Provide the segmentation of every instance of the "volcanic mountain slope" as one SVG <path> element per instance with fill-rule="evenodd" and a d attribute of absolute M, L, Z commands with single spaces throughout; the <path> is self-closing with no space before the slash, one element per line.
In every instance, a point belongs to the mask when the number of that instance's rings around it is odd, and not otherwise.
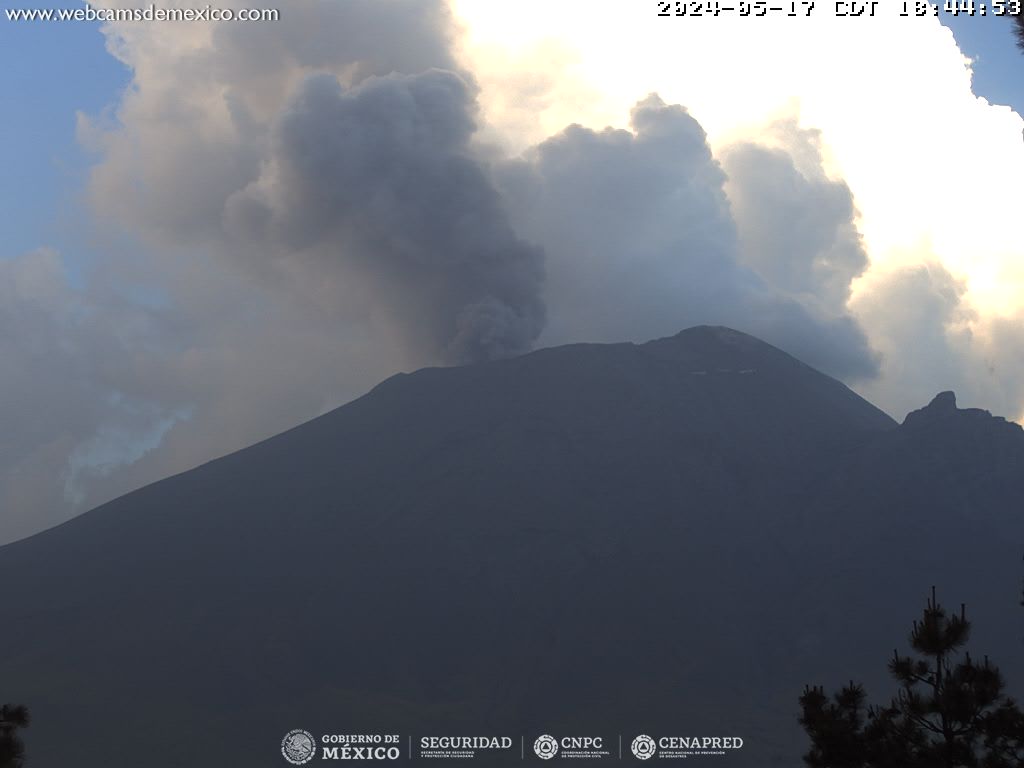
<path fill-rule="evenodd" d="M 27 734 L 33 766 L 278 766 L 285 732 L 449 735 L 623 734 L 740 735 L 746 746 L 724 760 L 730 765 L 797 765 L 805 743 L 796 722 L 796 700 L 804 684 L 865 680 L 878 697 L 889 692 L 883 667 L 934 583 L 948 602 L 968 601 L 980 653 L 989 653 L 1021 685 L 1017 598 L 1022 525 L 1016 503 L 1024 489 L 1024 435 L 1018 427 L 980 412 L 958 410 L 947 393 L 899 425 L 850 390 L 765 343 L 730 329 L 702 327 L 647 344 L 573 345 L 488 364 L 395 376 L 342 408 L 257 445 L 134 492 L 37 536 L 0 548 L 0 583 L 6 584 L 0 682 L 5 699 L 29 704 L 36 719 Z"/>

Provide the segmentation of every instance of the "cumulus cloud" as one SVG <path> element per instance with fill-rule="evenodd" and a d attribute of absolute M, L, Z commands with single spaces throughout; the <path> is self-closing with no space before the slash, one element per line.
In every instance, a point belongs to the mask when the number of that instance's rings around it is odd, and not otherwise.
<path fill-rule="evenodd" d="M 499 179 L 518 232 L 545 247 L 549 277 L 545 289 L 551 317 L 543 342 L 642 340 L 671 334 L 688 325 L 713 322 L 748 330 L 839 376 L 872 376 L 877 365 L 864 335 L 844 307 L 851 277 L 863 268 L 864 256 L 857 239 L 849 190 L 823 178 L 820 165 L 812 166 L 813 182 L 797 173 L 791 153 L 748 144 L 734 149 L 725 168 L 713 156 L 701 124 L 680 105 L 669 105 L 653 94 L 635 105 L 631 113 L 631 130 L 606 129 L 600 132 L 574 125 L 503 166 Z M 822 265 L 813 281 L 805 281 L 801 274 L 814 264 Z M 755 247 L 760 234 L 775 240 L 760 251 Z M 785 235 L 800 241 L 797 251 L 786 248 Z M 740 177 L 728 186 L 726 172 L 734 169 Z M 794 230 L 793 214 L 807 223 Z M 832 200 L 819 200 L 822 189 L 832 193 Z M 790 201 L 779 193 L 792 188 Z M 734 194 L 741 205 L 729 206 Z"/>
<path fill-rule="evenodd" d="M 791 119 L 776 124 L 760 139 L 763 143 L 741 142 L 725 148 L 720 158 L 729 179 L 727 190 L 739 231 L 741 259 L 778 290 L 820 306 L 823 311 L 834 314 L 842 313 L 850 296 L 851 282 L 866 270 L 869 260 L 856 224 L 856 213 L 852 193 L 845 181 L 829 179 L 825 174 L 820 149 L 820 131 L 802 129 Z"/>
<path fill-rule="evenodd" d="M 872 273 L 859 287 L 850 307 L 867 330 L 882 359 L 882 374 L 877 380 L 860 382 L 859 391 L 898 418 L 927 402 L 937 391 L 956 390 L 961 406 L 982 407 L 1002 416 L 1020 420 L 1024 406 L 1024 315 L 984 318 L 966 301 L 967 283 L 935 260 L 919 264 L 897 267 Z"/>

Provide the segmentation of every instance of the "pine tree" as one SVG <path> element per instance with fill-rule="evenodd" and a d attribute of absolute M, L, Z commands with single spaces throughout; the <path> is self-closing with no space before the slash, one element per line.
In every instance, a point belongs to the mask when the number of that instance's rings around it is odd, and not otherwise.
<path fill-rule="evenodd" d="M 1024 51 L 1024 13 L 1020 13 L 1011 17 L 1015 25 L 1014 30 L 1018 46 Z"/>
<path fill-rule="evenodd" d="M 17 730 L 27 728 L 30 722 L 29 710 L 24 705 L 3 705 L 0 709 L 0 768 L 21 768 L 24 763 L 24 745 L 18 735 Z"/>
<path fill-rule="evenodd" d="M 1018 768 L 1024 765 L 1024 714 L 1004 692 L 1004 681 L 998 669 L 985 657 L 980 664 L 963 650 L 971 632 L 963 604 L 959 615 L 949 615 L 936 599 L 934 587 L 921 619 L 915 622 L 909 639 L 916 655 L 900 656 L 897 650 L 887 666 L 901 687 L 888 706 L 866 706 L 864 688 L 852 682 L 829 699 L 821 687 L 807 687 L 800 699 L 802 711 L 800 721 L 811 740 L 811 749 L 803 759 L 810 768 Z"/>

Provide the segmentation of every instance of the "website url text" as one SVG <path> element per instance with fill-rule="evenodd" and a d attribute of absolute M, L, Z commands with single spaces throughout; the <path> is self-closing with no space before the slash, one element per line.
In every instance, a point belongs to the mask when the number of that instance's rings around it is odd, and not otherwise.
<path fill-rule="evenodd" d="M 214 8 L 209 5 L 202 8 L 164 8 L 151 4 L 144 8 L 94 8 L 90 5 L 75 9 L 4 9 L 8 21 L 47 21 L 126 22 L 153 21 L 279 21 L 280 11 L 276 9 L 230 9 Z"/>

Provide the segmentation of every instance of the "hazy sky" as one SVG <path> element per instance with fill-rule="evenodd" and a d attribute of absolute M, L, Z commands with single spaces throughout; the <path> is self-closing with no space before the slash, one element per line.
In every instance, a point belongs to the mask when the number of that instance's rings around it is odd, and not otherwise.
<path fill-rule="evenodd" d="M 277 23 L 14 23 L 0 16 L 4 158 L 0 200 L 7 215 L 0 265 L 0 415 L 0 542 L 48 527 L 115 495 L 265 437 L 339 405 L 398 370 L 487 359 L 570 341 L 646 340 L 701 323 L 727 324 L 758 335 L 848 383 L 898 419 L 942 389 L 957 389 L 961 403 L 1018 419 L 1024 414 L 1024 252 L 1017 215 L 1024 177 L 1024 56 L 1015 48 L 1009 20 L 992 18 L 899 18 L 898 3 L 884 3 L 875 18 L 839 17 L 823 2 L 809 18 L 657 18 L 655 3 L 600 0 L 292 0 Z"/>

